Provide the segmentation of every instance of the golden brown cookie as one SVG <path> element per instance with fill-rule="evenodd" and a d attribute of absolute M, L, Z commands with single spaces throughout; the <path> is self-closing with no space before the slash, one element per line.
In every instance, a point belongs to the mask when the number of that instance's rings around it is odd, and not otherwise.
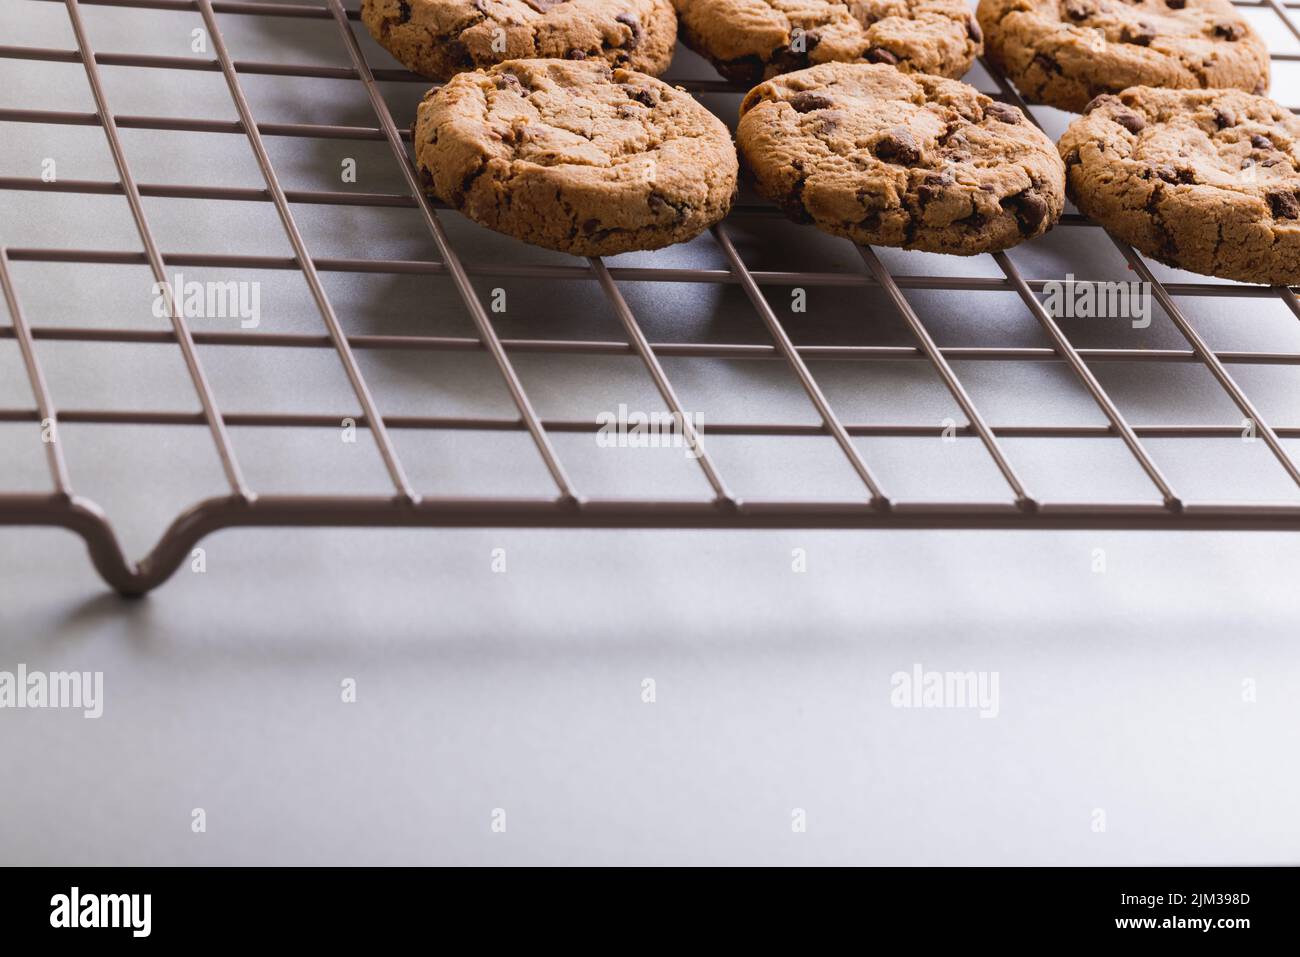
<path fill-rule="evenodd" d="M 1236 88 L 1264 94 L 1269 84 L 1269 57 L 1266 45 L 1228 0 L 979 0 L 978 16 L 985 33 L 988 58 L 1014 83 L 1027 100 L 1077 112 L 1095 96 L 1139 85 L 1177 89 Z"/>
<path fill-rule="evenodd" d="M 750 91 L 742 104 L 736 142 L 761 194 L 779 204 L 792 217 L 857 242 L 964 255 L 1004 249 L 1045 232 L 1059 217 L 1064 204 L 1064 170 L 1053 143 L 1014 107 L 995 101 L 961 82 L 920 74 L 904 74 L 888 66 L 830 63 L 772 79 Z"/>
<path fill-rule="evenodd" d="M 657 248 L 689 239 L 727 215 L 735 191 L 738 163 L 727 127 L 684 91 L 637 72 L 611 68 L 602 61 L 522 60 L 505 62 L 485 71 L 458 74 L 443 87 L 428 94 L 419 109 L 414 138 L 417 160 L 433 194 L 480 224 L 542 247 L 588 256 Z"/>
<path fill-rule="evenodd" d="M 980 29 L 965 0 L 685 0 L 674 0 L 686 45 L 710 60 L 726 78 L 748 86 L 767 78 L 826 62 L 860 62 L 889 64 L 905 70 L 960 78 L 982 49 Z"/>
<path fill-rule="evenodd" d="M 1067 129 L 1058 146 L 1066 163 L 1069 192 L 1080 211 L 1144 253 L 1170 265 L 1234 280 L 1279 285 L 1300 283 L 1300 118 L 1271 100 L 1238 91 L 1183 91 L 1137 87 L 1116 95 L 1101 95 Z"/>
<path fill-rule="evenodd" d="M 511 59 L 537 57 L 577 59 L 591 58 L 657 76 L 668 68 L 676 41 L 677 23 L 671 0 L 362 0 L 361 16 L 372 36 L 410 70 L 432 79 L 445 80 L 456 74 Z"/>

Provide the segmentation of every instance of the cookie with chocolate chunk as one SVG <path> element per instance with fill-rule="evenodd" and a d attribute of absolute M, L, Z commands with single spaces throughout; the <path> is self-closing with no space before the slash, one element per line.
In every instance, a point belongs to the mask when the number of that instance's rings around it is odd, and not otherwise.
<path fill-rule="evenodd" d="M 674 0 L 686 45 L 710 60 L 726 78 L 748 86 L 774 76 L 831 61 L 888 64 L 907 72 L 922 72 L 951 77 L 962 77 L 982 50 L 981 31 L 965 0 Z"/>
<path fill-rule="evenodd" d="M 761 194 L 779 204 L 791 217 L 856 242 L 963 255 L 1002 250 L 1045 232 L 1059 217 L 1064 204 L 1064 168 L 1053 143 L 1017 109 L 987 97 L 965 83 L 923 74 L 904 74 L 888 66 L 830 63 L 775 78 L 752 89 L 742 103 L 736 142 Z"/>
<path fill-rule="evenodd" d="M 537 245 L 586 257 L 657 248 L 689 239 L 726 216 L 734 195 L 739 161 L 726 126 L 684 91 L 637 72 L 611 68 L 602 61 L 546 60 L 508 61 L 486 70 L 459 74 L 441 88 L 429 93 L 419 108 L 413 136 L 417 162 L 433 194 L 479 224 Z"/>
<path fill-rule="evenodd" d="M 977 16 L 985 34 L 988 59 L 1014 83 L 1027 100 L 1077 112 L 1095 96 L 1141 85 L 1174 89 L 1235 88 L 1259 94 L 1268 91 L 1269 59 L 1267 47 L 1229 0 L 980 0 Z"/>
<path fill-rule="evenodd" d="M 1081 211 L 1141 252 L 1169 265 L 1238 281 L 1283 285 L 1300 284 L 1300 119 L 1272 100 L 1237 91 L 1184 91 L 1136 87 L 1117 95 L 1100 95 L 1066 131 L 1058 146 L 1066 163 L 1069 195 Z"/>
<path fill-rule="evenodd" d="M 456 74 L 512 59 L 539 57 L 569 59 L 593 59 L 659 76 L 669 66 L 676 40 L 677 22 L 671 0 L 363 0 L 360 16 L 374 38 L 407 68 L 431 79 L 446 80 Z"/>

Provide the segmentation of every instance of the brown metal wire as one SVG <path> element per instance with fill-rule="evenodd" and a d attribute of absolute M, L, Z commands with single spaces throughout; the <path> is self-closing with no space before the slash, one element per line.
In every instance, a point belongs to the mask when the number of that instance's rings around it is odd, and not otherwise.
<path fill-rule="evenodd" d="M 755 306 L 778 348 L 793 368 L 804 390 L 817 409 L 826 430 L 832 435 L 851 464 L 870 492 L 872 505 L 886 511 L 890 504 L 879 483 L 862 458 L 816 381 L 771 308 L 762 295 L 722 224 L 718 224 L 712 231 L 740 279 L 748 297 Z"/>
<path fill-rule="evenodd" d="M 1155 276 L 1145 261 L 1131 246 L 1111 235 L 1111 241 L 1132 268 L 1151 289 L 1161 307 L 1235 405 L 1239 408 L 1292 480 L 1300 486 L 1300 471 L 1282 446 L 1276 433 L 1260 414 L 1253 403 L 1228 372 L 1222 361 L 1213 351 L 1185 316 L 1171 294 Z M 1026 101 L 1002 78 L 1000 84 L 1009 97 L 1032 118 L 1032 113 Z M 1284 298 L 1293 299 L 1290 290 L 1286 290 Z M 1167 495 L 1166 500 L 1171 502 L 1171 496 Z"/>
<path fill-rule="evenodd" d="M 201 367 L 188 326 L 174 300 L 164 262 L 145 215 L 140 194 L 130 169 L 116 125 L 110 113 L 96 58 L 86 35 L 77 0 L 64 0 L 77 43 L 76 60 L 84 66 L 104 132 L 152 272 L 163 296 L 178 344 L 202 406 L 205 420 L 215 440 L 222 467 L 234 494 L 246 502 L 251 496 L 242 475 L 232 446 L 214 396 Z"/>
<path fill-rule="evenodd" d="M 678 398 L 658 358 L 603 261 L 598 258 L 589 258 L 590 264 L 621 322 L 633 348 L 644 364 L 662 398 L 680 423 L 687 446 L 695 450 L 697 460 L 715 494 L 717 504 L 733 509 L 738 503 L 723 481 L 694 424 Z"/>
<path fill-rule="evenodd" d="M 474 322 L 484 346 L 489 351 L 552 478 L 560 491 L 562 504 L 575 505 L 579 503 L 568 476 L 544 431 L 520 380 L 509 359 L 491 322 L 422 187 L 417 172 L 399 136 L 397 126 L 375 82 L 375 75 L 367 63 L 349 24 L 347 12 L 338 0 L 327 0 L 329 11 L 337 23 L 347 50 L 365 87 L 382 129 L 442 258 Z"/>
<path fill-rule="evenodd" d="M 611 267 L 598 259 L 565 264 L 463 263 L 426 195 L 378 82 L 428 83 L 402 69 L 372 69 L 353 31 L 358 14 L 334 0 L 319 5 L 215 0 L 37 0 L 64 4 L 77 43 L 73 50 L 0 45 L 0 58 L 78 64 L 86 71 L 95 112 L 0 108 L 0 122 L 102 127 L 119 179 L 103 181 L 0 177 L 0 190 L 123 196 L 128 203 L 143 251 L 0 247 L 0 287 L 11 320 L 0 336 L 17 341 L 35 408 L 0 409 L 0 422 L 37 423 L 42 428 L 53 493 L 0 494 L 0 524 L 60 526 L 83 536 L 99 574 L 123 594 L 140 594 L 165 581 L 202 537 L 221 527 L 254 526 L 687 528 L 1300 529 L 1300 506 L 1277 503 L 1188 502 L 1175 491 L 1142 442 L 1150 438 L 1235 438 L 1238 425 L 1130 424 L 1090 369 L 1091 362 L 1191 363 L 1206 368 L 1297 484 L 1300 472 L 1280 442 L 1300 438 L 1300 428 L 1267 424 L 1226 364 L 1300 366 L 1300 353 L 1213 350 L 1176 304 L 1179 297 L 1279 298 L 1300 319 L 1300 303 L 1290 289 L 1201 282 L 1161 283 L 1134 249 L 1115 243 L 1134 271 L 1145 281 L 1189 348 L 1076 348 L 1036 297 L 1048 280 L 1025 278 L 1006 254 L 992 256 L 1002 277 L 896 275 L 868 247 L 857 250 L 866 270 L 848 273 L 749 269 L 723 223 L 712 231 L 727 268 Z M 395 493 L 388 496 L 257 495 L 246 485 L 226 429 L 233 427 L 337 426 L 350 413 L 221 412 L 197 356 L 196 345 L 320 348 L 335 351 L 379 450 Z M 539 417 L 509 357 L 528 353 L 630 356 L 640 361 L 670 411 L 680 416 L 714 498 L 700 502 L 587 499 L 574 487 L 549 436 L 596 432 L 594 421 Z M 163 284 L 168 269 L 184 266 L 290 270 L 303 274 L 324 324 L 324 334 L 192 331 L 169 296 L 169 330 L 33 326 L 26 318 L 10 268 L 14 261 L 143 265 Z M 821 420 L 812 424 L 709 422 L 707 432 L 719 436 L 820 436 L 834 439 L 867 493 L 853 501 L 741 501 L 687 416 L 661 360 L 670 357 L 765 359 L 788 365 Z M 181 514 L 139 565 L 126 560 L 107 515 L 72 491 L 58 430 L 61 423 L 207 426 L 231 491 Z M 33 344 L 39 341 L 177 344 L 200 403 L 199 413 L 56 408 Z M 414 429 L 527 432 L 556 487 L 556 496 L 476 498 L 417 495 L 405 474 L 389 431 Z M 354 353 L 369 349 L 485 352 L 490 357 L 514 403 L 517 416 L 398 416 L 381 414 Z M 891 499 L 853 440 L 866 437 L 937 437 L 947 432 L 979 440 L 1013 495 L 1007 502 L 914 502 Z M 346 335 L 320 279 L 330 271 L 450 277 L 475 326 L 475 336 Z M 924 361 L 937 373 L 967 420 L 954 426 L 853 423 L 838 416 L 807 363 L 829 360 Z M 1151 502 L 1051 502 L 1032 497 L 999 440 L 1051 438 L 1118 438 L 1160 496 Z M 576 340 L 501 338 L 471 283 L 475 275 L 597 283 L 621 326 L 623 338 Z M 951 364 L 955 361 L 1065 362 L 1108 421 L 1083 427 L 988 423 Z M 743 289 L 770 341 L 749 343 L 651 342 L 618 287 L 623 282 L 729 284 Z M 145 197 L 271 203 L 292 246 L 291 256 L 232 255 L 160 250 L 140 202 Z M 796 345 L 764 296 L 764 287 L 871 288 L 882 291 L 908 328 L 917 345 Z M 141 183 L 132 173 L 118 132 L 122 129 L 223 133 L 247 138 L 266 184 L 262 188 Z M 437 250 L 437 261 L 312 257 L 291 210 L 298 204 L 417 209 Z M 407 186 L 403 193 L 284 190 L 265 147 L 265 136 L 387 142 Z M 915 290 L 1015 293 L 1052 342 L 1050 347 L 940 347 L 906 293 Z M 238 120 L 114 114 L 98 71 L 103 66 L 203 71 L 221 74 L 236 108 Z M 257 122 L 240 86 L 245 74 L 341 80 L 362 83 L 374 113 L 375 126 Z M 199 13 L 214 46 L 211 58 L 96 52 L 87 40 L 82 5 Z M 302 65 L 233 59 L 220 30 L 219 16 L 299 18 L 334 22 L 351 66 Z M 1242 0 L 1237 5 L 1270 9 L 1300 41 L 1293 15 L 1300 0 Z M 741 203 L 732 218 L 779 216 L 767 204 Z M 694 92 L 741 92 L 723 80 L 683 82 Z M 989 67 L 1003 98 L 1030 111 L 1012 87 Z M 1061 226 L 1096 228 L 1072 213 Z M 1274 54 L 1275 61 L 1298 62 L 1300 55 Z"/>
<path fill-rule="evenodd" d="M 366 422 L 372 432 L 391 479 L 400 497 L 410 504 L 418 499 L 410 486 L 383 421 L 320 279 L 295 220 L 251 114 L 251 110 L 241 89 L 209 0 L 197 0 L 199 10 L 211 38 L 230 92 L 239 113 L 244 129 L 295 254 L 295 261 L 302 271 L 341 360 L 350 383 L 362 407 Z"/>
<path fill-rule="evenodd" d="M 38 415 L 44 431 L 46 456 L 57 496 L 67 498 L 70 494 L 70 481 L 61 446 L 57 442 L 58 416 L 35 352 L 31 335 L 24 317 L 11 276 L 8 257 L 4 248 L 0 246 L 0 283 L 11 320 L 13 334 L 17 338 L 23 361 L 36 402 Z"/>
<path fill-rule="evenodd" d="M 1155 484 L 1167 506 L 1175 510 L 1181 509 L 1183 503 L 1175 494 L 1161 471 L 1138 440 L 1137 435 L 1091 371 L 1083 357 L 1064 334 L 1055 320 L 1033 294 L 1008 256 L 1003 251 L 993 255 L 995 260 L 1006 277 L 1015 285 L 1022 300 L 1055 343 L 1054 353 L 1064 357 L 1092 397 L 1100 407 L 1150 480 Z"/>
<path fill-rule="evenodd" d="M 1038 504 L 1029 494 L 969 395 L 963 387 L 948 361 L 944 358 L 924 324 L 871 248 L 859 246 L 858 251 L 863 261 L 876 279 L 881 284 L 919 342 L 922 350 L 960 407 L 1014 494 L 1018 506 L 1032 511 Z"/>

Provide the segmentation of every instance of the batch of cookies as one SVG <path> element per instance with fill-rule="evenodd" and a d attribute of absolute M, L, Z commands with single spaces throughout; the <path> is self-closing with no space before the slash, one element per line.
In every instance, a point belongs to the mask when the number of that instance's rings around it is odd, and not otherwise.
<path fill-rule="evenodd" d="M 1300 283 L 1300 119 L 1268 98 L 1269 50 L 1229 0 L 981 0 L 974 16 L 965 0 L 363 0 L 362 19 L 377 40 L 409 69 L 444 84 L 424 97 L 414 129 L 415 158 L 431 194 L 480 224 L 542 247 L 592 257 L 687 241 L 725 217 L 733 201 L 742 159 L 757 191 L 794 219 L 863 244 L 964 255 L 1002 250 L 1041 235 L 1060 218 L 1067 193 L 1080 211 L 1138 250 L 1166 264 L 1230 279 L 1279 285 Z M 741 105 L 736 135 L 688 93 L 656 79 L 671 62 L 680 27 L 681 40 L 734 82 L 752 86 Z M 1023 112 L 958 80 L 983 53 L 1030 102 L 1081 113 L 1055 145 Z"/>

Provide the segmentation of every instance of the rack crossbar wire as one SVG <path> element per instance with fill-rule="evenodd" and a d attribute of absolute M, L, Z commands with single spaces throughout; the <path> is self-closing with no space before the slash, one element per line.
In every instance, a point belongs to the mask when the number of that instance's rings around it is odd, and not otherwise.
<path fill-rule="evenodd" d="M 1006 253 L 992 255 L 993 274 L 965 276 L 898 272 L 870 247 L 851 250 L 859 268 L 847 272 L 750 268 L 731 226 L 780 216 L 767 204 L 745 199 L 710 235 L 723 267 L 609 265 L 599 259 L 537 262 L 467 261 L 454 247 L 442 207 L 425 196 L 410 154 L 410 133 L 394 116 L 379 84 L 430 84 L 404 69 L 372 67 L 356 34 L 358 15 L 337 0 L 295 4 L 238 0 L 32 0 L 64 6 L 75 47 L 0 45 L 0 60 L 80 66 L 90 86 L 93 112 L 0 107 L 0 123 L 101 128 L 117 178 L 99 180 L 1 176 L 0 192 L 124 197 L 140 243 L 139 250 L 0 246 L 0 288 L 8 316 L 0 337 L 17 343 L 32 405 L 0 409 L 0 423 L 31 423 L 50 474 L 49 491 L 0 492 L 0 524 L 63 527 L 83 537 L 100 576 L 121 594 L 140 595 L 166 581 L 203 537 L 221 528 L 262 526 L 652 528 L 1300 530 L 1300 503 L 1194 500 L 1182 493 L 1148 446 L 1150 440 L 1227 439 L 1240 435 L 1234 423 L 1131 422 L 1094 372 L 1095 363 L 1191 365 L 1208 373 L 1291 481 L 1300 486 L 1300 469 L 1283 443 L 1300 438 L 1300 426 L 1270 421 L 1229 367 L 1300 367 L 1300 354 L 1268 349 L 1215 350 L 1179 302 L 1203 297 L 1280 302 L 1300 321 L 1300 303 L 1291 290 L 1206 281 L 1163 282 L 1141 254 L 1112 239 L 1130 271 L 1146 284 L 1186 346 L 1151 348 L 1077 346 L 1039 298 L 1052 279 L 1027 277 Z M 330 350 L 341 366 L 392 487 L 388 495 L 259 494 L 246 479 L 228 432 L 232 428 L 334 427 L 349 412 L 222 411 L 197 349 L 210 346 Z M 596 433 L 593 420 L 541 415 L 515 365 L 521 356 L 623 356 L 638 363 L 682 428 L 711 497 L 701 501 L 587 496 L 567 471 L 553 437 Z M 321 334 L 197 329 L 167 292 L 168 329 L 31 323 L 13 267 L 16 262 L 144 266 L 164 288 L 168 270 L 180 267 L 291 271 L 303 277 L 323 326 Z M 787 367 L 817 415 L 813 422 L 708 421 L 707 436 L 829 438 L 856 477 L 860 494 L 842 500 L 744 499 L 688 415 L 666 361 L 686 359 L 767 359 Z M 227 492 L 198 502 L 176 518 L 141 562 L 128 560 L 108 514 L 73 488 L 59 429 L 65 425 L 203 426 L 215 449 Z M 38 355 L 41 342 L 151 344 L 176 346 L 199 404 L 198 412 L 58 407 Z M 409 429 L 523 434 L 552 482 L 552 493 L 530 497 L 421 495 L 408 476 L 393 436 Z M 507 392 L 514 415 L 397 415 L 384 412 L 358 358 L 369 350 L 485 355 Z M 334 272 L 449 278 L 475 335 L 349 334 L 323 281 Z M 1038 438 L 1118 440 L 1153 492 L 1151 501 L 1054 501 L 1032 494 L 1005 442 Z M 936 375 L 966 420 L 949 425 L 849 420 L 817 378 L 813 363 L 832 360 L 923 363 Z M 1009 495 L 1006 500 L 906 501 L 882 477 L 862 439 L 941 437 L 971 438 L 990 457 Z M 500 335 L 474 284 L 485 277 L 595 285 L 623 334 L 608 338 L 525 338 Z M 1103 425 L 1000 423 L 983 412 L 954 362 L 1062 363 L 1095 405 Z M 271 204 L 291 255 L 170 250 L 161 245 L 142 201 L 152 198 Z M 243 187 L 142 182 L 122 146 L 122 130 L 222 134 L 246 138 L 264 184 Z M 739 290 L 752 306 L 757 342 L 655 341 L 623 292 L 628 283 L 700 284 Z M 768 303 L 769 289 L 792 287 L 861 290 L 881 295 L 912 339 L 907 343 L 800 344 Z M 409 210 L 418 215 L 437 259 L 324 257 L 313 255 L 293 211 L 310 205 Z M 385 144 L 400 167 L 403 191 L 284 188 L 267 140 L 351 140 Z M 912 294 L 934 292 L 1013 294 L 1050 342 L 1048 346 L 952 346 L 937 340 Z M 103 68 L 184 70 L 217 74 L 226 86 L 237 118 L 117 114 L 110 104 Z M 211 39 L 212 55 L 192 57 L 97 51 L 89 41 L 83 6 L 197 14 Z M 374 116 L 360 123 L 264 122 L 256 119 L 242 84 L 259 75 L 359 83 Z M 319 21 L 337 27 L 343 65 L 315 65 L 234 58 L 220 29 L 223 16 Z M 1271 12 L 1298 43 L 1300 0 L 1244 0 L 1236 5 Z M 694 79 L 679 84 L 696 94 L 745 92 L 727 81 Z M 1036 116 L 1006 80 L 984 63 L 1002 98 Z M 1078 213 L 1067 213 L 1058 228 L 1098 230 Z M 1300 54 L 1277 52 L 1275 62 L 1299 62 Z"/>

